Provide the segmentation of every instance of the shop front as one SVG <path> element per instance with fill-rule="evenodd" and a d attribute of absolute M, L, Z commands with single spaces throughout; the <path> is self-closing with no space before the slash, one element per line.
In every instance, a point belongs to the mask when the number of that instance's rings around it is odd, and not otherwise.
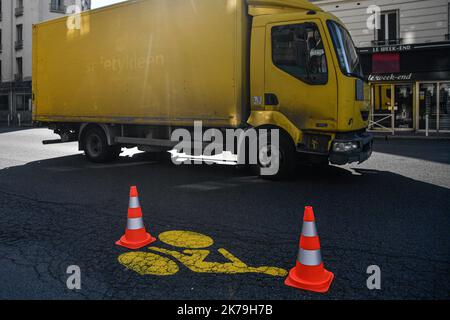
<path fill-rule="evenodd" d="M 395 133 L 400 131 L 437 132 L 450 132 L 450 42 L 439 43 L 365 48 L 360 49 L 361 58 L 364 72 L 371 86 L 372 111 L 370 125 L 370 130 Z"/>

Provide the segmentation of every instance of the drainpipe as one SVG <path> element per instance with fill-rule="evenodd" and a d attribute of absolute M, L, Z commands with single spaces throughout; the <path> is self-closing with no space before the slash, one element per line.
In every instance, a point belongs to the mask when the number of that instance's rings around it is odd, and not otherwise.
<path fill-rule="evenodd" d="M 10 26 L 10 33 L 11 37 L 10 40 L 11 44 L 10 49 L 11 59 L 10 68 L 11 74 L 10 72 L 11 77 L 10 88 L 10 108 L 11 120 L 13 119 L 14 115 L 14 84 L 15 80 L 14 73 L 14 66 L 15 60 L 14 62 L 15 51 L 14 44 L 15 46 L 14 39 L 15 15 L 14 4 L 13 0 L 10 3 L 10 17 L 11 21 Z"/>

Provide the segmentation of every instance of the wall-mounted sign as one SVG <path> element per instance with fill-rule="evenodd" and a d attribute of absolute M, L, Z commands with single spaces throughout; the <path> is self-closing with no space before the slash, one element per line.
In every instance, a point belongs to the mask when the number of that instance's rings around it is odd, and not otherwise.
<path fill-rule="evenodd" d="M 400 62 L 400 53 L 376 53 L 372 55 L 372 73 L 377 74 L 389 74 L 393 73 L 394 74 L 401 73 Z"/>
<path fill-rule="evenodd" d="M 413 80 L 413 73 L 403 74 L 396 74 L 392 73 L 390 74 L 372 74 L 368 76 L 368 81 L 374 82 L 377 81 L 409 81 Z"/>
<path fill-rule="evenodd" d="M 446 41 L 447 42 L 437 42 L 429 43 L 415 44 L 393 45 L 384 46 L 368 47 L 362 47 L 358 49 L 360 54 L 383 53 L 401 52 L 405 52 L 423 50 L 433 50 L 446 49 L 450 48 L 450 42 Z"/>
<path fill-rule="evenodd" d="M 413 48 L 412 47 L 411 45 L 397 45 L 393 46 L 388 46 L 376 47 L 372 48 L 372 52 L 374 53 L 393 52 L 400 52 L 409 51 Z"/>

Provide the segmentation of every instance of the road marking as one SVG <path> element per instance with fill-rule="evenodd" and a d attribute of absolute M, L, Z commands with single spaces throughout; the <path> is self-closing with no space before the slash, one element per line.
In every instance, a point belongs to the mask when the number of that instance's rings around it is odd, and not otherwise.
<path fill-rule="evenodd" d="M 167 276 L 176 274 L 179 270 L 178 266 L 175 262 L 168 258 L 163 257 L 157 254 L 150 253 L 146 252 L 130 252 L 125 254 L 124 254 L 119 257 L 119 262 L 123 265 L 141 275 L 148 275 Z"/>
<path fill-rule="evenodd" d="M 188 231 L 171 231 L 169 232 L 165 232 L 159 235 L 159 239 L 164 243 L 174 247 L 183 248 L 197 249 L 201 249 L 210 247 L 214 244 L 214 240 L 210 237 L 199 233 Z"/>
<path fill-rule="evenodd" d="M 205 261 L 210 255 L 211 251 L 206 249 L 214 246 L 214 240 L 210 237 L 199 233 L 188 231 L 168 231 L 159 235 L 159 240 L 163 243 L 170 246 L 178 248 L 185 248 L 182 252 L 158 247 L 151 247 L 147 249 L 164 255 L 160 255 L 149 252 L 131 252 L 125 253 L 119 256 L 118 261 L 127 268 L 136 272 L 141 275 L 149 275 L 166 276 L 176 274 L 179 270 L 178 265 L 172 260 L 165 256 L 169 256 L 186 267 L 191 271 L 197 273 L 226 274 L 233 274 L 256 273 L 279 277 L 284 277 L 288 274 L 285 269 L 269 266 L 252 267 L 248 265 L 224 248 L 219 248 L 218 252 L 230 262 L 219 262 Z"/>

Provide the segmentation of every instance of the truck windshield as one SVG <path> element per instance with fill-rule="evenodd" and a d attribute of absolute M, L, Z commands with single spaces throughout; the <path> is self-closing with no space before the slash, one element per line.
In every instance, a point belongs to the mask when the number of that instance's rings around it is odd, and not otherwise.
<path fill-rule="evenodd" d="M 344 27 L 337 23 L 333 21 L 328 21 L 328 26 L 332 39 L 336 52 L 342 72 L 347 75 L 361 78 L 363 77 L 362 70 L 359 57 L 352 39 L 348 31 Z"/>

